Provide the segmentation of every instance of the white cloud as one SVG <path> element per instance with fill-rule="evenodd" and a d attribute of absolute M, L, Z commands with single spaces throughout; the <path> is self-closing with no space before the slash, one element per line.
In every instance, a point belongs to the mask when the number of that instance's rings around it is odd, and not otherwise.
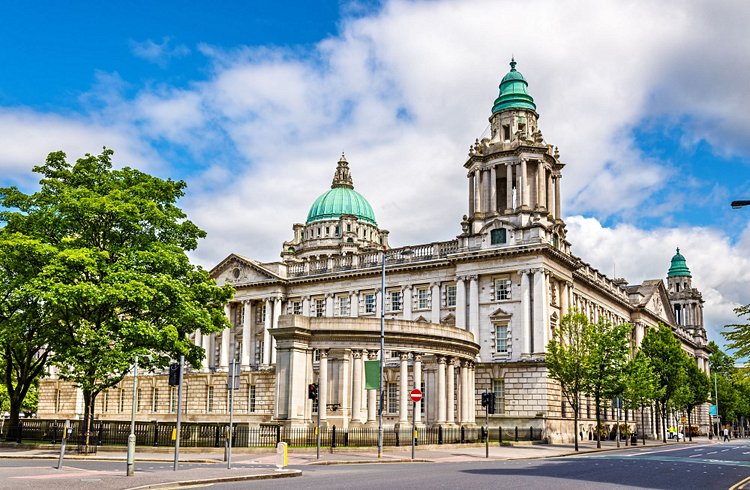
<path fill-rule="evenodd" d="M 156 42 L 150 39 L 141 42 L 130 40 L 131 48 L 134 55 L 138 57 L 163 67 L 172 59 L 186 56 L 190 54 L 190 50 L 187 46 L 179 44 L 173 46 L 169 37 L 164 37 L 161 42 Z"/>

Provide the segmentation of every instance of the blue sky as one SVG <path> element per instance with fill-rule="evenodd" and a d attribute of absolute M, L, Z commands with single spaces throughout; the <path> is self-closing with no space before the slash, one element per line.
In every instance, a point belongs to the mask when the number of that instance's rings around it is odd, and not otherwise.
<path fill-rule="evenodd" d="M 512 53 L 541 114 L 540 126 L 548 143 L 559 146 L 564 162 L 563 207 L 574 252 L 607 274 L 614 270 L 632 283 L 665 276 L 674 248 L 679 245 L 705 298 L 710 337 L 718 341 L 720 326 L 733 320 L 732 307 L 750 302 L 749 209 L 731 210 L 728 201 L 750 196 L 750 117 L 746 111 L 750 82 L 750 45 L 745 40 L 749 5 L 742 1 L 520 2 L 485 0 L 458 2 L 430 1 L 154 2 L 4 2 L 0 11 L 0 185 L 15 184 L 32 191 L 36 180 L 29 170 L 50 151 L 63 149 L 72 159 L 105 146 L 115 149 L 116 163 L 189 182 L 183 208 L 209 235 L 192 257 L 208 268 L 233 251 L 265 261 L 277 260 L 282 241 L 291 238 L 291 224 L 304 220 L 311 202 L 328 187 L 341 150 L 347 152 L 356 188 L 371 201 L 380 225 L 390 230 L 393 246 L 448 239 L 458 235 L 467 200 L 463 165 L 469 145 L 486 130 L 490 109 Z"/>

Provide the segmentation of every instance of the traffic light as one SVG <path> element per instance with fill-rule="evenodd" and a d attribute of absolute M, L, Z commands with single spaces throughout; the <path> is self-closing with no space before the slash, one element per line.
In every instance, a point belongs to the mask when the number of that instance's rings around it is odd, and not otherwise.
<path fill-rule="evenodd" d="M 495 410 L 495 393 L 491 392 L 483 392 L 482 395 L 481 406 L 486 408 L 488 414 L 494 414 Z"/>
<path fill-rule="evenodd" d="M 179 363 L 172 363 L 169 367 L 169 386 L 179 386 L 180 365 Z"/>
<path fill-rule="evenodd" d="M 481 402 L 481 406 L 483 407 L 487 407 L 488 403 L 488 397 L 489 393 L 488 392 L 484 392 L 482 393 Z"/>
<path fill-rule="evenodd" d="M 308 398 L 312 400 L 317 400 L 318 398 L 318 384 L 313 383 L 308 385 Z"/>

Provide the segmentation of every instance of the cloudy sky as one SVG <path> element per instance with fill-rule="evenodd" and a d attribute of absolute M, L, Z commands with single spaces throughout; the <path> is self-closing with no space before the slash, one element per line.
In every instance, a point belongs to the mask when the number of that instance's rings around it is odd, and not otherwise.
<path fill-rule="evenodd" d="M 35 2 L 33 9 L 22 2 L 0 6 L 0 185 L 17 185 L 32 192 L 38 179 L 29 171 L 51 151 L 62 149 L 73 159 L 106 146 L 115 150 L 115 163 L 189 182 L 183 208 L 209 235 L 192 257 L 208 268 L 233 251 L 264 261 L 276 261 L 283 241 L 291 238 L 291 224 L 304 221 L 312 201 L 328 188 L 340 153 L 345 150 L 357 189 L 372 203 L 379 225 L 390 230 L 392 246 L 451 239 L 460 232 L 459 221 L 467 209 L 467 184 L 463 168 L 469 145 L 485 131 L 498 84 L 514 55 L 536 101 L 546 141 L 559 147 L 564 163 L 563 210 L 575 254 L 607 274 L 625 277 L 631 283 L 665 276 L 675 247 L 679 246 L 705 299 L 709 338 L 720 341 L 721 326 L 735 319 L 732 307 L 750 302 L 750 208 L 731 210 L 729 201 L 750 198 L 750 44 L 746 39 L 750 5 L 745 1 L 435 1 L 195 2 L 138 0 L 127 2 Z"/>

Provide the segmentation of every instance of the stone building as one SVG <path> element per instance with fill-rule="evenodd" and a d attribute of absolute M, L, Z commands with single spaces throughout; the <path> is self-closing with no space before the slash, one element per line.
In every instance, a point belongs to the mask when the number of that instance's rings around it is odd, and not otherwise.
<path fill-rule="evenodd" d="M 413 417 L 408 391 L 421 387 L 425 398 L 414 405 L 418 425 L 473 425 L 484 412 L 478 403 L 484 390 L 497 395 L 496 413 L 490 424 L 540 428 L 551 441 L 573 437 L 572 412 L 562 397 L 558 385 L 548 377 L 545 365 L 545 348 L 563 315 L 575 308 L 595 320 L 632 324 L 633 346 L 660 322 L 670 325 L 687 353 L 707 372 L 708 356 L 700 293 L 692 287 L 690 272 L 679 250 L 672 260 L 666 288 L 661 278 L 630 286 L 624 280 L 607 277 L 571 253 L 561 210 L 560 187 L 564 167 L 557 148 L 546 142 L 538 125 L 539 113 L 514 60 L 491 110 L 489 136 L 471 144 L 465 164 L 468 188 L 467 212 L 460 221 L 460 234 L 453 240 L 390 248 L 388 231 L 379 226 L 370 203 L 355 190 L 349 164 L 343 154 L 335 169 L 331 188 L 313 202 L 304 224 L 294 224 L 292 239 L 283 243 L 280 262 L 264 263 L 232 253 L 210 271 L 219 284 L 233 283 L 237 294 L 224 310 L 233 328 L 211 335 L 195 334 L 194 341 L 207 351 L 203 367 L 186 375 L 187 401 L 185 421 L 224 421 L 227 417 L 226 375 L 233 360 L 241 366 L 241 385 L 236 397 L 235 420 L 252 424 L 276 423 L 294 426 L 309 426 L 319 410 L 322 423 L 342 427 L 376 424 L 378 392 L 365 386 L 365 360 L 379 359 L 381 311 L 385 328 L 384 418 L 387 427 L 406 423 Z M 167 386 L 165 375 L 145 375 L 140 382 L 139 419 L 173 420 L 176 392 Z M 52 377 L 43 381 L 39 416 L 72 416 L 82 411 L 82 402 L 73 395 L 74 390 Z M 100 397 L 98 411 L 104 419 L 126 419 L 130 414 L 130 378 Z M 592 400 L 582 402 L 582 431 L 594 427 Z M 309 383 L 319 383 L 319 403 L 306 398 Z M 707 410 L 699 410 L 698 424 L 708 427 Z M 653 419 L 645 430 L 654 433 Z"/>

